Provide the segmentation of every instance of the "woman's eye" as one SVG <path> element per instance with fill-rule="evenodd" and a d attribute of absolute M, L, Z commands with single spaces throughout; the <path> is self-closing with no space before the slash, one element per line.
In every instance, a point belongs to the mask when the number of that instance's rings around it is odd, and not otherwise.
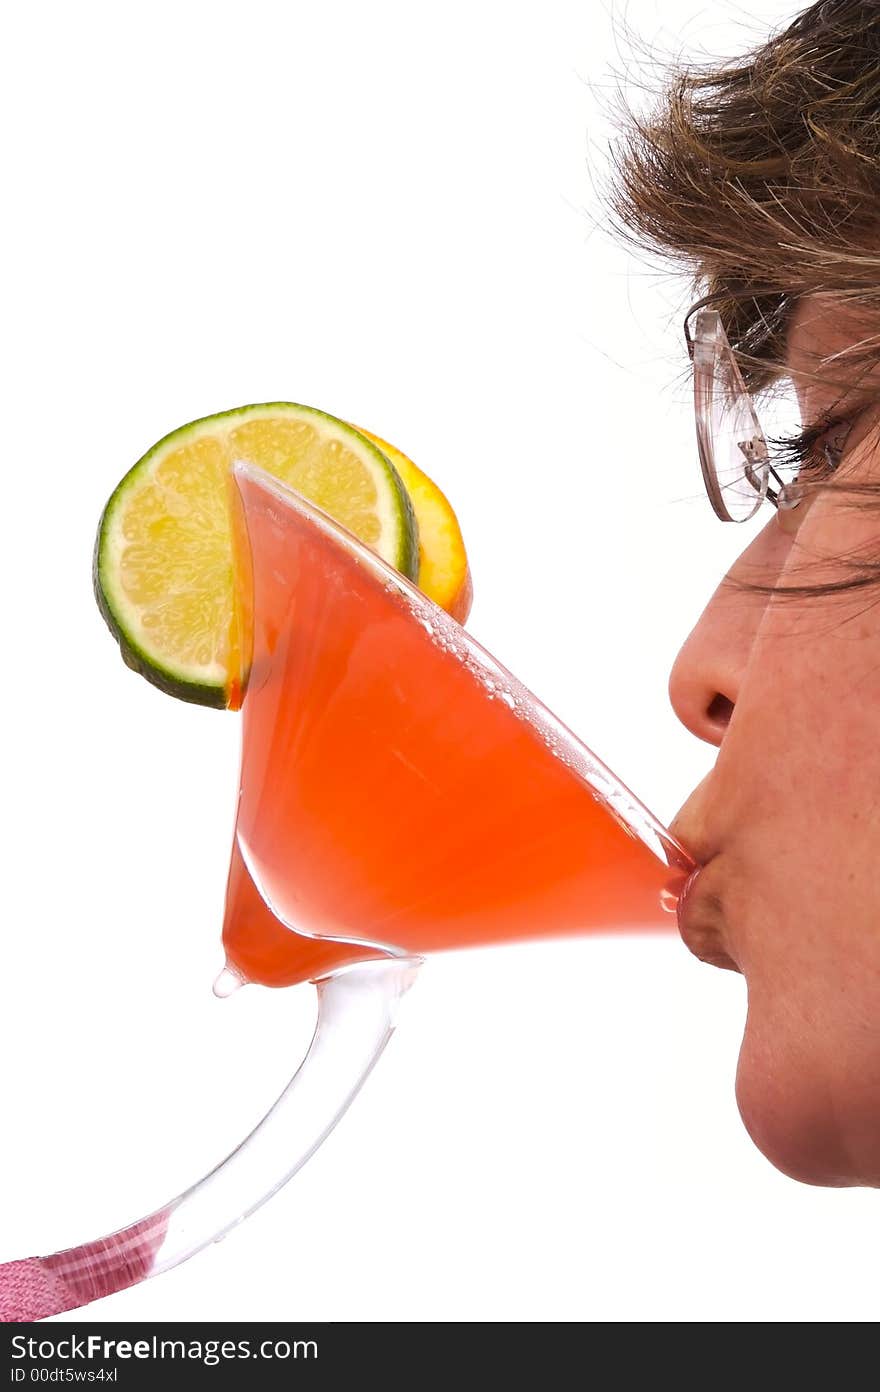
<path fill-rule="evenodd" d="M 779 440 L 775 442 L 779 452 L 777 466 L 792 470 L 792 479 L 805 478 L 810 481 L 817 481 L 831 474 L 839 467 L 848 435 L 852 427 L 852 420 L 838 418 L 831 421 L 824 420 L 807 427 L 797 435 Z"/>
<path fill-rule="evenodd" d="M 850 422 L 837 425 L 823 434 L 816 443 L 816 449 L 813 453 L 817 454 L 819 466 L 831 473 L 839 467 L 851 426 Z"/>
<path fill-rule="evenodd" d="M 808 455 L 800 460 L 796 466 L 793 478 L 798 479 L 815 479 L 822 478 L 833 473 L 838 468 L 840 461 L 840 452 L 835 452 L 828 446 L 818 444 L 813 447 Z"/>

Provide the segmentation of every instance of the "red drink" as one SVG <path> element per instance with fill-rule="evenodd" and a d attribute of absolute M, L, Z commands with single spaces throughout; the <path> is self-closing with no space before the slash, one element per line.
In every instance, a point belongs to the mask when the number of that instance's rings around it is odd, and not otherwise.
<path fill-rule="evenodd" d="M 667 927 L 660 893 L 694 868 L 685 853 L 593 757 L 451 619 L 320 514 L 253 469 L 236 474 L 246 519 L 253 570 L 253 657 L 243 709 L 242 784 L 223 938 L 230 966 L 244 978 L 278 986 L 320 976 L 341 965 L 388 952 L 411 954 L 595 930 Z M 605 795 L 643 828 L 644 840 L 611 809 Z"/>

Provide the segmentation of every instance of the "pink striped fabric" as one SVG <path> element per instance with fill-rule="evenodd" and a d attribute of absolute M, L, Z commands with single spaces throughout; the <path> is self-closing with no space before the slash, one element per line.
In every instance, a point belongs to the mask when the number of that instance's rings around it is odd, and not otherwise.
<path fill-rule="evenodd" d="M 32 1258 L 0 1264 L 0 1322 L 22 1322 L 39 1320 L 83 1305 L 138 1283 L 150 1275 L 166 1233 L 170 1207 L 102 1239 L 43 1258 Z"/>

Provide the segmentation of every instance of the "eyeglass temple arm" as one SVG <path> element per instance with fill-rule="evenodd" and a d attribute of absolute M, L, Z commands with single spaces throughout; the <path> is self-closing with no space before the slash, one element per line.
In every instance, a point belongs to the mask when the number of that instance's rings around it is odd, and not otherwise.
<path fill-rule="evenodd" d="M 683 329 L 688 351 L 689 357 L 693 359 L 693 343 L 689 321 L 699 310 L 709 307 L 715 303 L 721 297 L 717 291 L 700 299 L 690 306 L 684 318 Z"/>

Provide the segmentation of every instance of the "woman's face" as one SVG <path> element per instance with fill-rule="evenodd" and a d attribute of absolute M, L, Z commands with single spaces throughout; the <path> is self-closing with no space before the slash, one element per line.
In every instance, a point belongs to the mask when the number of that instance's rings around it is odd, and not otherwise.
<path fill-rule="evenodd" d="M 772 599 L 740 592 L 722 582 L 675 660 L 669 690 L 678 717 L 695 735 L 718 746 L 717 762 L 672 823 L 672 829 L 705 866 L 681 906 L 682 935 L 693 952 L 707 962 L 742 971 L 748 986 L 748 1014 L 737 1074 L 737 1099 L 745 1125 L 762 1152 L 785 1173 L 814 1184 L 880 1184 L 880 588 L 816 598 Z M 839 558 L 880 559 L 880 513 L 855 508 L 856 499 L 821 491 L 809 505 L 802 504 L 796 533 L 782 528 L 797 516 L 774 515 L 734 565 L 730 576 L 782 586 L 844 580 L 851 574 Z M 828 304 L 815 300 L 799 304 L 789 335 L 789 366 L 796 372 L 825 372 L 825 380 L 798 387 L 803 420 L 809 424 L 830 408 L 842 412 L 840 363 L 821 362 L 863 336 Z M 860 379 L 853 394 L 854 420 L 837 477 L 880 481 L 880 387 L 880 369 Z"/>

